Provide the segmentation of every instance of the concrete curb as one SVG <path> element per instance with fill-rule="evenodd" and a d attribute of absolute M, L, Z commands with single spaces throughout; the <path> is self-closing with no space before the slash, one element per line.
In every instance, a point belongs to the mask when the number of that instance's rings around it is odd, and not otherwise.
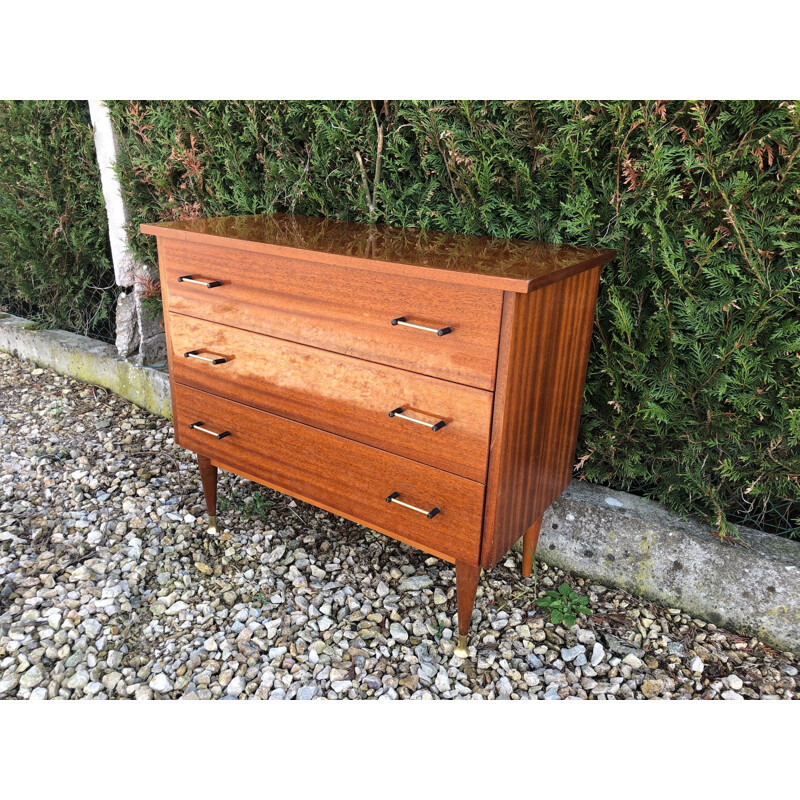
<path fill-rule="evenodd" d="M 738 528 L 743 544 L 720 541 L 698 522 L 677 517 L 655 502 L 575 480 L 545 514 L 536 556 L 544 562 L 583 576 L 599 584 L 617 587 L 733 631 L 757 637 L 776 649 L 800 654 L 800 543 L 745 528 Z"/>
<path fill-rule="evenodd" d="M 160 416 L 171 418 L 169 379 L 165 371 L 139 366 L 119 357 L 114 346 L 83 336 L 60 330 L 36 330 L 36 326 L 28 320 L 8 314 L 0 314 L 0 350 L 88 383 L 101 386 Z"/>
<path fill-rule="evenodd" d="M 699 523 L 670 514 L 660 504 L 576 480 L 545 514 L 537 554 L 538 559 L 604 585 L 619 587 L 668 607 L 679 608 L 692 615 L 731 630 L 754 636 L 780 650 L 800 654 L 800 543 L 742 528 L 738 529 L 745 546 L 720 541 Z M 171 418 L 169 382 L 166 372 L 140 367 L 117 356 L 115 348 L 80 335 L 54 330 L 37 331 L 28 320 L 0 313 L 0 349 L 77 379 L 104 387 L 161 416 Z"/>

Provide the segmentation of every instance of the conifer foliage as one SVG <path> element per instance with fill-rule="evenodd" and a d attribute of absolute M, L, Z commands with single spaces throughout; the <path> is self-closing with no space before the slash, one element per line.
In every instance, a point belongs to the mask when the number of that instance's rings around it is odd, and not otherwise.
<path fill-rule="evenodd" d="M 796 104 L 787 102 L 374 102 L 304 103 L 116 103 L 112 111 L 125 145 L 120 169 L 135 221 L 282 211 L 460 232 L 600 245 L 617 249 L 619 258 L 603 271 L 578 454 L 579 473 L 596 482 L 643 491 L 680 511 L 701 513 L 724 534 L 730 518 L 787 532 L 800 516 L 800 275 L 799 271 L 800 121 Z M 136 247 L 152 261 L 152 240 L 139 238 Z"/>
<path fill-rule="evenodd" d="M 699 513 L 724 534 L 731 519 L 786 533 L 800 524 L 800 112 L 794 102 L 433 102 L 116 102 L 110 107 L 123 146 L 119 170 L 132 215 L 135 247 L 143 258 L 155 264 L 153 239 L 134 234 L 141 221 L 280 211 L 493 236 L 615 247 L 619 257 L 604 269 L 591 354 L 576 472 L 595 482 L 642 491 L 679 511 Z"/>
<path fill-rule="evenodd" d="M 110 258 L 107 224 L 87 103 L 82 101 L 32 101 L 28 102 L 0 101 L 0 306 L 50 327 L 62 328 L 113 341 L 114 276 Z"/>

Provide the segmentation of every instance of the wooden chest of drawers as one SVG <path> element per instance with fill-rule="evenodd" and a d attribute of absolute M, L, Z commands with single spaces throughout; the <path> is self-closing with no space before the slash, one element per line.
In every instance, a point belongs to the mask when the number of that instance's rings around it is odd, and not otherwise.
<path fill-rule="evenodd" d="M 216 475 L 223 468 L 340 515 L 455 563 L 460 640 L 457 655 L 466 656 L 466 639 L 481 568 L 491 568 L 524 535 L 523 573 L 529 575 L 543 512 L 568 484 L 571 474 L 601 265 L 614 257 L 614 251 L 426 232 L 276 214 L 142 225 L 141 231 L 157 235 L 176 441 L 197 454 L 212 530 L 216 529 Z"/>

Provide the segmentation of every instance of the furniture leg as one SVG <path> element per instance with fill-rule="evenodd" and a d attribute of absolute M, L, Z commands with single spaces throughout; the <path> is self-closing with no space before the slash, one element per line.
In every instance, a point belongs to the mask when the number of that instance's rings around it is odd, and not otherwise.
<path fill-rule="evenodd" d="M 197 458 L 209 519 L 209 526 L 208 530 L 209 534 L 216 535 L 217 531 L 217 478 L 218 470 L 216 466 L 211 463 L 210 459 L 205 456 L 198 454 Z"/>
<path fill-rule="evenodd" d="M 523 538 L 523 547 L 522 576 L 528 578 L 531 574 L 533 565 L 533 561 L 542 523 L 542 518 L 540 517 L 526 531 Z"/>
<path fill-rule="evenodd" d="M 455 655 L 464 658 L 468 658 L 467 639 L 480 573 L 480 566 L 456 560 L 456 579 L 459 635 L 458 644 L 455 650 Z"/>

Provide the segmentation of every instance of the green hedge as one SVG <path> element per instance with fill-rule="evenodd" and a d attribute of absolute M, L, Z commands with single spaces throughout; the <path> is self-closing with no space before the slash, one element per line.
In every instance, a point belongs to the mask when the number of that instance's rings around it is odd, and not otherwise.
<path fill-rule="evenodd" d="M 0 306 L 51 327 L 62 328 L 113 341 L 114 278 L 109 249 L 107 223 L 87 103 L 82 101 L 55 102 L 51 101 L 0 101 Z"/>
<path fill-rule="evenodd" d="M 731 519 L 783 532 L 800 523 L 800 277 L 798 267 L 800 175 L 798 107 L 787 102 L 373 102 L 118 102 L 111 109 L 124 146 L 119 168 L 135 226 L 141 221 L 281 211 L 503 237 L 518 237 L 616 248 L 619 258 L 604 270 L 577 455 L 581 475 L 593 481 L 646 493 L 682 512 L 700 513 L 724 534 Z M 135 236 L 135 246 L 142 258 L 155 263 L 153 238 Z"/>

